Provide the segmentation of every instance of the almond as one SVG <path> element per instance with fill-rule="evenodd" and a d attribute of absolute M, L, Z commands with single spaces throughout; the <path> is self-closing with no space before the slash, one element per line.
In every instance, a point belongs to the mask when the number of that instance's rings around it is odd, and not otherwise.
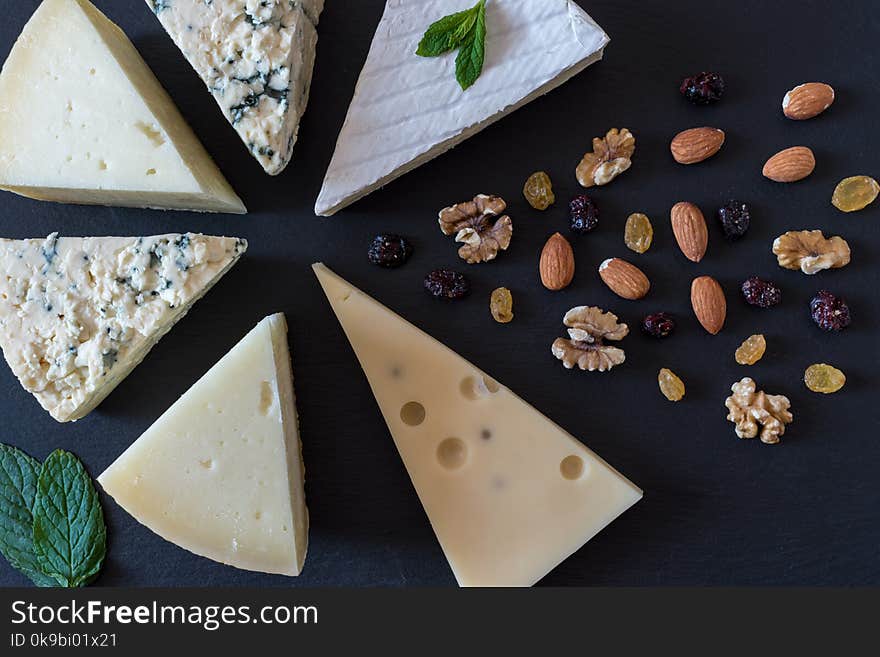
<path fill-rule="evenodd" d="M 781 151 L 768 159 L 763 168 L 763 175 L 776 182 L 795 182 L 807 177 L 812 173 L 815 167 L 815 157 L 809 148 L 801 146 L 796 146 Z"/>
<path fill-rule="evenodd" d="M 631 300 L 637 300 L 643 298 L 650 289 L 650 283 L 648 278 L 639 268 L 624 260 L 617 258 L 604 260 L 599 267 L 599 274 L 604 283 L 615 293 L 620 297 Z"/>
<path fill-rule="evenodd" d="M 794 120 L 803 120 L 812 118 L 820 114 L 828 108 L 835 101 L 835 93 L 833 87 L 824 83 L 812 82 L 796 86 L 785 94 L 782 103 L 783 114 L 787 117 Z"/>
<path fill-rule="evenodd" d="M 697 206 L 688 202 L 678 202 L 671 210 L 671 223 L 675 238 L 682 253 L 693 262 L 700 262 L 706 253 L 708 241 L 708 228 L 703 214 Z"/>
<path fill-rule="evenodd" d="M 702 276 L 693 280 L 691 290 L 691 302 L 696 317 L 705 330 L 713 335 L 720 332 L 725 322 L 727 309 L 725 295 L 719 283 L 713 278 L 709 276 Z"/>
<path fill-rule="evenodd" d="M 692 164 L 704 161 L 717 153 L 725 142 L 725 134 L 722 130 L 711 127 L 697 127 L 678 133 L 673 139 L 670 145 L 670 150 L 676 162 L 683 164 Z"/>
<path fill-rule="evenodd" d="M 557 232 L 549 238 L 544 247 L 540 256 L 539 271 L 542 283 L 547 289 L 555 291 L 563 289 L 569 285 L 573 279 L 575 270 L 575 263 L 573 251 L 571 246 L 564 236 Z"/>

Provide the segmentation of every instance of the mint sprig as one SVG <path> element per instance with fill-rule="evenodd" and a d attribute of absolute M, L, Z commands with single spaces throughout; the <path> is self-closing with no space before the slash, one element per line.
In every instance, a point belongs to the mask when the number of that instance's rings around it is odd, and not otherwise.
<path fill-rule="evenodd" d="M 33 518 L 32 514 L 39 474 L 41 466 L 39 462 L 16 448 L 0 443 L 0 551 L 10 564 L 28 577 L 36 585 L 42 587 L 57 586 L 57 582 L 41 572 L 33 546 Z"/>
<path fill-rule="evenodd" d="M 0 550 L 12 566 L 24 573 L 38 586 L 78 587 L 90 583 L 100 570 L 106 554 L 106 530 L 99 498 L 90 477 L 81 463 L 73 454 L 57 449 L 42 464 L 14 447 L 0 444 Z"/>
<path fill-rule="evenodd" d="M 485 57 L 486 21 L 486 0 L 480 0 L 472 8 L 443 17 L 429 26 L 419 44 L 416 54 L 425 57 L 436 57 L 455 49 L 459 50 L 456 60 L 456 78 L 462 89 L 466 90 L 476 82 L 482 72 Z"/>

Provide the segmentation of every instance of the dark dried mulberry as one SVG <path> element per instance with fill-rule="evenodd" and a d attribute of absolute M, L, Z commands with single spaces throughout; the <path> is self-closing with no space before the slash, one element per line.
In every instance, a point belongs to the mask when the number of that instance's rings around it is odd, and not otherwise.
<path fill-rule="evenodd" d="M 736 240 L 744 236 L 750 227 L 750 207 L 746 204 L 732 199 L 718 210 L 717 215 L 725 236 L 729 240 Z"/>
<path fill-rule="evenodd" d="M 453 300 L 462 298 L 468 294 L 470 290 L 470 283 L 466 276 L 458 272 L 442 269 L 431 271 L 424 280 L 424 287 L 430 294 L 437 298 L 448 299 Z"/>
<path fill-rule="evenodd" d="M 572 199 L 570 203 L 570 208 L 571 230 L 578 233 L 586 233 L 591 231 L 598 225 L 599 219 L 599 209 L 597 204 L 587 195 L 579 195 Z"/>
<path fill-rule="evenodd" d="M 375 265 L 387 268 L 395 268 L 399 267 L 405 263 L 413 253 L 412 245 L 404 238 L 398 235 L 392 234 L 380 234 L 373 238 L 368 251 L 368 257 L 371 263 Z"/>
<path fill-rule="evenodd" d="M 724 80 L 721 75 L 713 72 L 702 72 L 700 73 L 683 79 L 680 86 L 680 92 L 686 99 L 692 103 L 702 105 L 706 105 L 714 103 L 720 100 L 725 90 L 725 85 Z"/>
<path fill-rule="evenodd" d="M 674 319 L 670 314 L 663 312 L 658 312 L 645 317 L 642 322 L 642 330 L 647 334 L 656 338 L 664 338 L 669 336 L 674 330 L 676 325 Z"/>
<path fill-rule="evenodd" d="M 761 277 L 753 276 L 743 282 L 741 289 L 745 301 L 751 305 L 765 308 L 777 305 L 781 302 L 782 291 L 775 283 L 759 278 Z"/>
<path fill-rule="evenodd" d="M 826 331 L 839 331 L 850 325 L 851 321 L 850 310 L 845 300 L 826 290 L 822 290 L 815 295 L 810 303 L 811 314 L 814 321 L 820 328 Z"/>

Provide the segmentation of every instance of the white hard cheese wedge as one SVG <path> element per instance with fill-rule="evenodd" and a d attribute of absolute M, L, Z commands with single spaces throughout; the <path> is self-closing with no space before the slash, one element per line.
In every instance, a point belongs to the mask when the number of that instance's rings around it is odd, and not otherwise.
<path fill-rule="evenodd" d="M 557 87 L 602 57 L 608 37 L 573 0 L 492 0 L 486 4 L 487 41 L 483 73 L 473 86 L 463 92 L 455 78 L 455 53 L 432 59 L 414 55 L 422 36 L 432 21 L 474 5 L 473 0 L 389 0 L 375 35 L 315 207 L 316 215 L 331 215 L 387 183 L 429 161 L 518 108 Z"/>
<path fill-rule="evenodd" d="M 641 498 L 641 491 L 586 447 L 525 402 L 470 363 L 331 272 L 321 263 L 313 268 L 361 364 L 415 488 L 460 586 L 531 586 Z"/>
<path fill-rule="evenodd" d="M 300 121 L 307 105 L 318 38 L 316 28 L 324 0 L 146 0 L 168 33 L 210 90 L 227 120 L 231 123 L 250 152 L 270 175 L 278 175 L 289 163 L 297 136 Z"/>
<path fill-rule="evenodd" d="M 77 421 L 91 411 L 143 360 L 149 351 L 238 260 L 248 246 L 242 239 L 188 234 L 175 234 L 147 237 L 107 237 L 67 238 L 52 234 L 46 239 L 0 240 L 0 346 L 10 367 L 21 383 L 57 421 Z"/>
<path fill-rule="evenodd" d="M 235 213 L 246 213 L 244 206 L 179 113 L 174 104 L 124 33 L 86 0 L 43 0 L 16 42 L 0 74 L 0 188 L 36 199 L 69 203 L 111 205 Z"/>
<path fill-rule="evenodd" d="M 191 388 L 97 479 L 107 493 L 138 521 L 168 541 L 197 554 L 241 569 L 293 576 L 300 574 L 307 550 L 308 520 L 304 491 L 304 471 L 301 456 L 285 315 L 277 314 L 263 320 Z"/>

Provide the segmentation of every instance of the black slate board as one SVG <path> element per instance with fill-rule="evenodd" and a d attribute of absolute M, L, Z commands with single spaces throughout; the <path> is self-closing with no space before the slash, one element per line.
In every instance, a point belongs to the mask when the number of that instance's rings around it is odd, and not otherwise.
<path fill-rule="evenodd" d="M 0 235 L 37 238 L 56 230 L 68 235 L 147 234 L 186 230 L 246 237 L 252 246 L 244 259 L 156 348 L 95 413 L 73 425 L 57 425 L 20 386 L 5 366 L 0 367 L 0 438 L 42 458 L 57 446 L 75 451 L 96 476 L 265 314 L 284 310 L 290 322 L 312 524 L 309 556 L 302 577 L 291 579 L 241 572 L 192 555 L 154 536 L 105 497 L 111 551 L 98 585 L 410 586 L 455 584 L 357 363 L 308 266 L 322 261 L 490 373 L 577 436 L 645 490 L 644 499 L 543 580 L 547 585 L 880 585 L 880 508 L 877 379 L 878 204 L 858 214 L 842 215 L 828 203 L 835 184 L 847 175 L 880 173 L 877 109 L 880 105 L 880 18 L 869 2 L 591 0 L 583 5 L 613 38 L 603 62 L 452 151 L 330 219 L 316 218 L 311 211 L 384 0 L 328 1 L 320 26 L 320 44 L 311 101 L 292 164 L 280 178 L 267 178 L 242 147 L 200 82 L 142 0 L 96 2 L 130 36 L 251 210 L 243 217 L 54 205 L 3 194 Z M 602 208 L 602 224 L 592 235 L 572 237 L 579 267 L 573 286 L 559 294 L 545 291 L 537 281 L 537 255 L 547 235 L 567 227 L 565 203 L 578 189 L 572 172 L 592 137 L 625 125 L 638 136 L 635 166 L 615 183 L 592 193 Z M 475 289 L 469 300 L 451 305 L 435 302 L 420 289 L 423 274 L 434 267 L 466 267 L 436 227 L 436 210 L 482 191 L 507 198 L 516 230 L 511 249 L 492 264 L 467 268 Z M 624 341 L 628 362 L 608 375 L 565 371 L 548 352 L 566 310 L 581 303 L 611 308 L 634 327 L 646 312 L 663 309 L 680 317 L 678 334 L 661 344 L 635 332 Z M 723 404 L 731 383 L 748 373 L 768 391 L 791 397 L 795 420 L 779 447 L 736 439 Z M 850 267 L 811 278 L 778 268 L 769 245 L 785 229 L 817 228 L 846 237 L 855 255 Z M 676 249 L 667 218 L 670 205 L 685 198 L 701 205 L 710 219 L 710 251 L 700 266 L 686 261 Z M 698 274 L 716 275 L 729 296 L 729 320 L 719 337 L 707 336 L 692 318 L 688 297 L 690 279 Z M 651 295 L 642 303 L 619 300 L 598 281 L 596 266 L 608 256 L 624 256 L 640 264 L 654 282 Z M 728 132 L 721 155 L 694 168 L 675 165 L 667 143 L 678 130 L 712 124 Z M 839 97 L 825 116 L 801 124 L 786 120 L 779 109 L 783 93 L 800 82 L 828 81 Z M 819 163 L 812 178 L 794 185 L 775 185 L 760 177 L 763 160 L 784 146 L 813 146 Z M 854 325 L 842 335 L 822 334 L 808 318 L 807 300 L 823 286 L 847 296 L 854 311 Z M 410 235 L 418 251 L 408 266 L 394 273 L 371 267 L 364 256 L 369 237 L 382 230 Z M 676 92 L 679 77 L 705 68 L 724 73 L 730 90 L 720 105 L 691 107 Z M 732 196 L 753 204 L 754 224 L 746 239 L 734 246 L 723 242 L 713 209 Z M 744 305 L 736 289 L 751 273 L 775 279 L 785 288 L 783 305 L 767 312 Z M 802 370 L 813 362 L 831 362 L 848 373 L 847 387 L 835 396 L 818 396 L 803 388 Z M 539 168 L 552 174 L 560 203 L 545 214 L 530 210 L 519 192 L 526 177 Z M 638 209 L 654 219 L 656 243 L 644 257 L 632 254 L 621 244 L 624 219 Z M 37 0 L 7 3 L 0 29 L 0 55 L 4 58 Z M 514 324 L 497 326 L 486 311 L 489 292 L 501 283 L 512 289 L 517 303 Z M 766 334 L 770 349 L 761 364 L 747 369 L 734 364 L 732 353 L 753 331 Z M 689 384 L 686 401 L 673 406 L 658 394 L 655 375 L 661 366 L 673 367 Z M 0 586 L 26 582 L 3 562 Z"/>

